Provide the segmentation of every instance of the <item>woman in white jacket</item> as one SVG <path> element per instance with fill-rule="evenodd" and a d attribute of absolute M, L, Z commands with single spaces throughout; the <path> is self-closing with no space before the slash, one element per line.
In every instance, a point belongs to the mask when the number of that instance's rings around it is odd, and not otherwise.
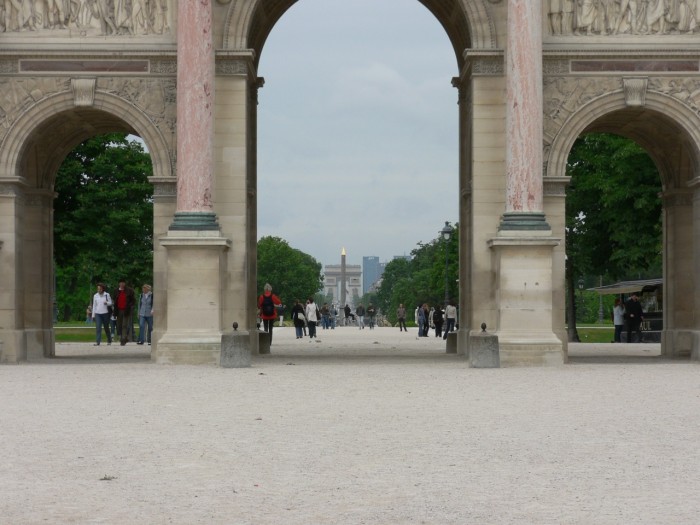
<path fill-rule="evenodd" d="M 92 307 L 92 317 L 96 324 L 96 342 L 93 346 L 99 346 L 101 342 L 101 331 L 103 325 L 106 335 L 107 335 L 108 345 L 111 345 L 112 339 L 110 329 L 110 310 L 113 304 L 109 293 L 105 292 L 105 287 L 103 283 L 99 283 L 97 286 L 97 293 L 94 293 Z"/>
<path fill-rule="evenodd" d="M 316 338 L 316 326 L 319 320 L 319 312 L 317 306 L 314 302 L 313 298 L 309 298 L 306 308 L 305 314 L 308 327 L 308 331 L 310 339 Z"/>

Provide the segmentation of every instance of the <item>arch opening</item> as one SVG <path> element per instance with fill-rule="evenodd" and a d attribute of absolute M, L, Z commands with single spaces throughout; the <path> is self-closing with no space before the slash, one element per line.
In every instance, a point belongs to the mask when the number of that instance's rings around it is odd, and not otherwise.
<path fill-rule="evenodd" d="M 646 106 L 627 107 L 620 93 L 609 95 L 591 103 L 571 119 L 554 141 L 548 172 L 548 176 L 554 176 L 559 168 L 560 153 L 565 150 L 568 159 L 572 147 L 559 148 L 566 142 L 570 147 L 578 137 L 611 134 L 631 140 L 646 152 L 655 167 L 658 187 L 648 199 L 655 198 L 661 209 L 657 224 L 660 232 L 659 247 L 662 268 L 659 276 L 663 281 L 663 294 L 651 301 L 663 305 L 661 320 L 652 327 L 650 322 L 643 323 L 642 329 L 658 331 L 658 336 L 649 336 L 647 340 L 661 342 L 661 354 L 671 357 L 690 356 L 695 329 L 694 320 L 694 295 L 698 283 L 693 261 L 695 239 L 693 215 L 693 190 L 689 185 L 696 177 L 698 161 L 698 139 L 693 116 L 674 99 L 654 93 L 648 93 Z M 566 308 L 570 312 L 578 299 L 570 296 L 578 293 L 576 281 L 580 276 L 567 275 L 567 289 L 571 292 Z M 618 210 L 627 218 L 650 201 L 634 197 L 626 209 Z M 598 286 L 599 275 L 587 276 L 590 287 Z M 612 160 L 609 168 L 611 177 L 616 176 Z M 625 275 L 620 280 L 635 279 L 638 275 Z M 611 312 L 605 311 L 604 318 L 610 320 Z M 602 192 L 599 200 L 604 201 L 607 196 Z M 629 188 L 629 195 L 635 195 L 634 188 Z M 619 186 L 623 192 L 625 181 Z"/>

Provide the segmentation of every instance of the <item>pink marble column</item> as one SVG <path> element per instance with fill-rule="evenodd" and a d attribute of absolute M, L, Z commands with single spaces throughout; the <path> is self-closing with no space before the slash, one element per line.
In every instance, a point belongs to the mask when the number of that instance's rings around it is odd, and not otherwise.
<path fill-rule="evenodd" d="M 530 0 L 508 0 L 507 27 L 506 70 L 507 94 L 506 127 L 507 131 L 506 172 L 507 199 L 506 214 L 543 214 L 542 157 L 543 130 L 542 51 L 542 23 L 541 2 Z"/>
<path fill-rule="evenodd" d="M 203 216 L 205 223 L 213 221 L 211 190 L 213 177 L 213 119 L 215 74 L 212 32 L 212 9 L 211 0 L 182 0 L 178 2 L 177 69 L 177 198 L 175 224 L 184 217 L 190 217 L 183 222 L 194 223 L 182 229 L 194 229 Z"/>

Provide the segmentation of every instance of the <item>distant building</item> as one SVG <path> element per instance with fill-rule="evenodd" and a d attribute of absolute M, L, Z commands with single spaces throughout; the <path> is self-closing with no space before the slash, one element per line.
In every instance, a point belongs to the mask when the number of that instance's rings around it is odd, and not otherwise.
<path fill-rule="evenodd" d="M 324 265 L 324 292 L 326 295 L 331 294 L 333 303 L 340 304 L 341 290 L 340 291 L 341 281 L 341 265 Z M 353 296 L 362 296 L 362 269 L 360 265 L 354 265 L 346 264 L 346 302 L 350 303 Z"/>
<path fill-rule="evenodd" d="M 383 266 L 379 261 L 379 257 L 375 256 L 364 256 L 362 266 L 362 277 L 363 287 L 362 285 L 363 294 L 368 292 L 372 287 L 380 278 L 383 272 Z"/>

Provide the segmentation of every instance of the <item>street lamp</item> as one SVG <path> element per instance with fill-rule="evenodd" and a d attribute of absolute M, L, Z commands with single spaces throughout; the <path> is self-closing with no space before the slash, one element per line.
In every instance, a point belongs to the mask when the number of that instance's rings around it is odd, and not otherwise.
<path fill-rule="evenodd" d="M 445 225 L 439 232 L 445 242 L 445 307 L 447 306 L 449 299 L 448 282 L 448 243 L 454 231 L 453 227 L 449 223 L 448 221 L 445 221 Z"/>
<path fill-rule="evenodd" d="M 579 297 L 579 303 L 581 311 L 579 314 L 579 318 L 583 313 L 584 306 L 583 299 L 583 291 L 584 285 L 585 283 L 583 278 L 578 279 Z"/>

